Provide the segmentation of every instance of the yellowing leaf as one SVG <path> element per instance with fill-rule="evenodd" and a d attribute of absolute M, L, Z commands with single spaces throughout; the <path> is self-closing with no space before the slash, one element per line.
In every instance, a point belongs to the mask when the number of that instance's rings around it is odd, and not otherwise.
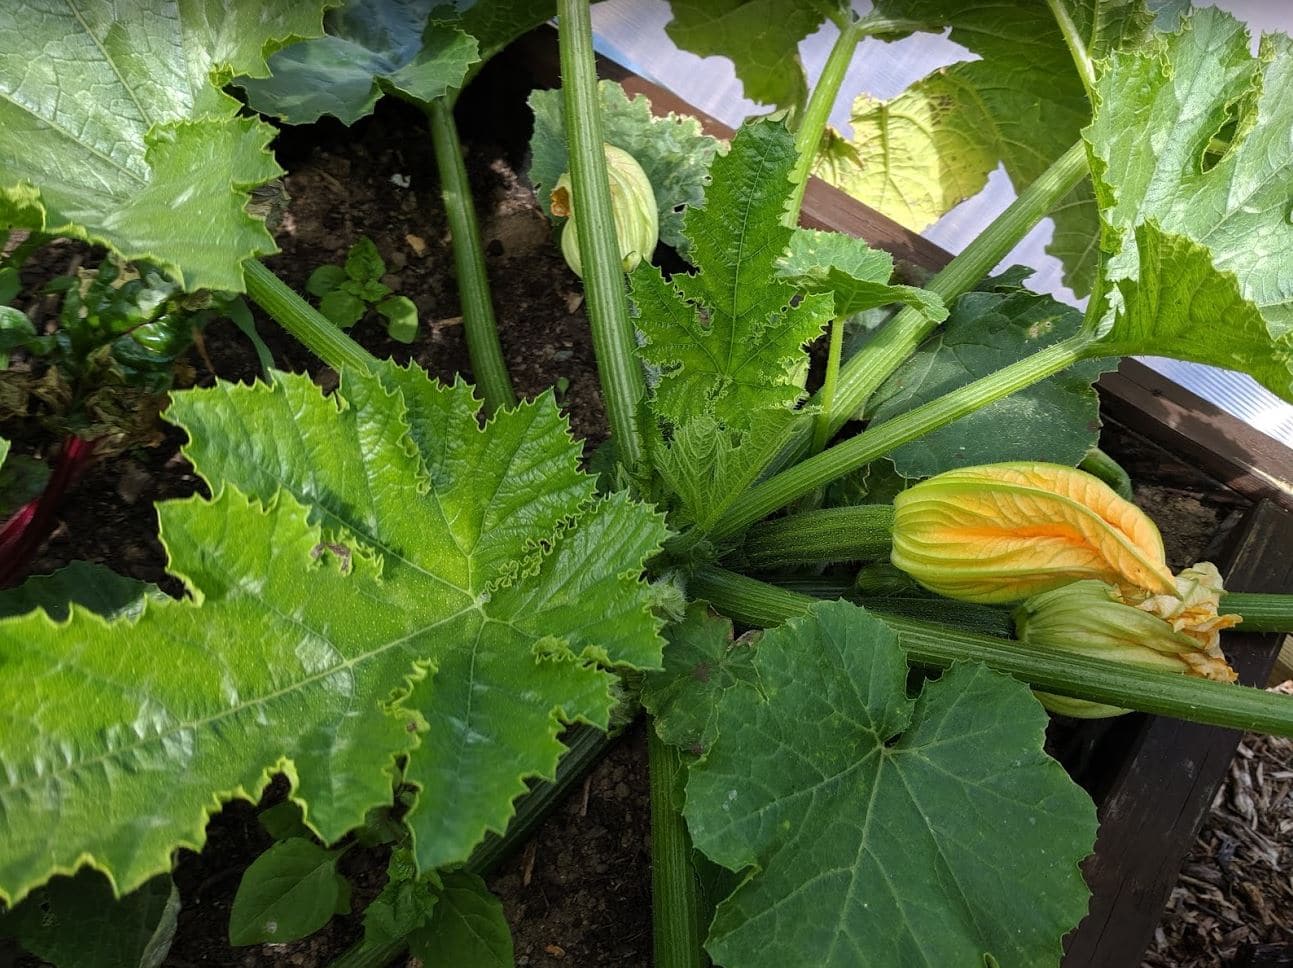
<path fill-rule="evenodd" d="M 1157 527 L 1146 515 L 1093 476 L 1066 466 L 1037 463 L 1005 463 L 948 471 L 911 488 L 896 497 L 892 562 L 935 592 L 953 598 L 987 604 L 1012 603 L 1077 580 L 1096 578 L 1127 589 L 1172 594 L 1175 590 Z"/>
<path fill-rule="evenodd" d="M 938 68 L 885 102 L 864 95 L 856 100 L 850 117 L 851 141 L 837 136 L 823 143 L 814 173 L 912 229 L 919 232 L 964 200 L 978 194 L 1000 164 L 1017 191 L 1029 185 L 1076 141 L 1091 112 L 1086 93 L 1056 19 L 1045 3 L 1000 3 L 993 0 L 877 0 L 877 12 L 939 32 L 950 27 L 949 39 L 967 48 L 977 58 Z M 1088 291 L 1097 261 L 1097 215 L 1089 185 L 1072 190 L 1053 210 L 1057 230 L 1048 250 L 1065 264 L 1065 283 L 1080 293 Z M 1063 0 L 1092 57 L 1101 57 L 1114 46 L 1141 37 L 1148 19 L 1139 0 Z"/>

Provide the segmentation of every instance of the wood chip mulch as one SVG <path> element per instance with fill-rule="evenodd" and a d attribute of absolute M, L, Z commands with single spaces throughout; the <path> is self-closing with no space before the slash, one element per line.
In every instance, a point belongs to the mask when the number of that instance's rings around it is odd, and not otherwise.
<path fill-rule="evenodd" d="M 1185 862 L 1142 968 L 1214 968 L 1224 965 L 1255 964 L 1252 958 L 1277 946 L 1293 951 L 1293 740 L 1249 733 L 1241 742 L 1224 785 L 1218 791 L 1208 819 Z M 1271 690 L 1293 694 L 1292 680 Z"/>

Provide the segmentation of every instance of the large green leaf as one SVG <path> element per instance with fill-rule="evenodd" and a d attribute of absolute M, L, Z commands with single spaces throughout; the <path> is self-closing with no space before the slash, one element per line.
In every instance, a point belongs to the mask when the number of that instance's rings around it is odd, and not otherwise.
<path fill-rule="evenodd" d="M 737 76 L 743 84 L 746 97 L 757 102 L 784 108 L 801 108 L 807 97 L 807 84 L 798 54 L 798 44 L 823 22 L 825 8 L 831 4 L 822 0 L 669 0 L 673 17 L 666 26 L 667 34 L 680 48 L 702 56 L 718 55 L 731 59 Z"/>
<path fill-rule="evenodd" d="M 1099 400 L 1092 384 L 1106 371 L 1117 367 L 1116 357 L 1083 362 L 899 447 L 891 455 L 899 473 L 908 478 L 924 478 L 957 467 L 1017 460 L 1042 461 L 1076 466 L 1099 440 Z M 958 300 L 948 321 L 877 390 L 872 417 L 877 425 L 1076 334 L 1082 326 L 1083 314 L 1046 296 L 1018 289 L 1012 292 L 971 292 Z"/>
<path fill-rule="evenodd" d="M 343 7 L 330 11 L 325 19 L 326 35 L 281 49 L 268 60 L 272 77 L 239 79 L 252 108 L 296 124 L 310 123 L 329 113 L 348 125 L 371 113 L 383 93 L 393 92 L 412 101 L 426 103 L 463 85 L 469 68 L 480 59 L 477 41 L 451 23 L 427 22 L 432 9 L 443 6 L 440 0 L 350 0 Z"/>
<path fill-rule="evenodd" d="M 639 355 L 659 370 L 652 401 L 657 415 L 675 426 L 707 413 L 726 426 L 745 430 L 759 411 L 792 407 L 801 399 L 806 368 L 805 344 L 819 335 L 831 312 L 830 296 L 808 295 L 791 306 L 795 288 L 775 275 L 776 262 L 788 245 L 792 232 L 780 222 L 790 192 L 789 173 L 794 162 L 794 143 L 783 123 L 760 122 L 743 125 L 728 154 L 715 159 L 703 207 L 689 207 L 683 221 L 698 274 L 678 273 L 666 281 L 659 269 L 643 262 L 629 277 L 643 343 Z"/>
<path fill-rule="evenodd" d="M 236 116 L 240 105 L 215 86 L 233 74 L 266 76 L 265 55 L 295 39 L 319 35 L 324 0 L 266 5 L 258 0 L 140 0 L 123 11 L 111 3 L 56 4 L 15 0 L 0 7 L 0 225 L 11 224 L 104 244 L 129 259 L 147 259 L 165 268 L 188 289 L 204 288 L 243 291 L 242 261 L 276 249 L 262 221 L 245 212 L 248 190 L 283 173 L 266 149 L 275 130 L 259 121 Z"/>
<path fill-rule="evenodd" d="M 452 21 L 465 32 L 476 39 L 480 49 L 480 62 L 473 66 L 471 73 L 479 70 L 483 64 L 517 38 L 556 16 L 557 0 L 466 0 L 454 0 L 454 6 L 458 13 L 457 19 Z M 436 10 L 437 18 L 444 20 L 447 12 L 443 7 Z"/>
<path fill-rule="evenodd" d="M 16 937 L 25 950 L 60 968 L 157 968 L 163 963 L 174 939 L 181 897 L 169 875 L 159 875 L 121 899 L 115 898 L 110 882 L 97 872 L 83 869 L 74 877 L 57 877 L 0 917 L 0 934 Z"/>
<path fill-rule="evenodd" d="M 1166 234 L 1153 220 L 1135 227 L 1136 277 L 1116 281 L 1118 305 L 1102 344 L 1118 354 L 1154 354 L 1210 364 L 1246 372 L 1283 399 L 1293 401 L 1293 333 L 1272 324 L 1243 292 L 1234 273 L 1217 271 L 1213 250 L 1182 235 Z"/>
<path fill-rule="evenodd" d="M 1086 132 L 1104 221 L 1112 309 L 1104 338 L 1112 352 L 1172 356 L 1250 372 L 1275 393 L 1293 400 L 1293 227 L 1290 223 L 1293 176 L 1293 41 L 1283 35 L 1265 35 L 1258 58 L 1251 56 L 1245 27 L 1228 14 L 1205 8 L 1194 13 L 1178 31 L 1144 48 L 1116 54 L 1099 80 L 1096 118 Z M 1212 150 L 1217 135 L 1231 142 L 1218 160 Z"/>
<path fill-rule="evenodd" d="M 194 439 L 185 452 L 213 487 L 226 482 L 263 498 L 282 486 L 314 510 L 315 519 L 330 527 L 339 525 L 388 557 L 382 575 L 390 587 L 395 555 L 417 579 L 423 609 L 439 599 L 447 617 L 437 640 L 458 645 L 429 653 L 439 671 L 415 683 L 404 704 L 422 714 L 431 727 L 404 774 L 424 791 L 407 816 L 423 870 L 462 861 L 488 830 L 503 831 L 526 775 L 550 774 L 563 747 L 556 739 L 560 718 L 607 725 L 607 678 L 587 667 L 593 661 L 647 668 L 659 666 L 662 645 L 639 569 L 665 536 L 660 519 L 619 494 L 594 502 L 594 481 L 578 469 L 580 451 L 549 395 L 496 418 L 481 432 L 474 417 L 480 405 L 466 384 L 442 387 L 414 366 L 384 368 L 385 387 L 354 379 L 345 395 L 355 410 L 340 413 L 305 380 L 248 391 L 222 384 L 206 400 L 191 394 L 171 411 Z M 431 484 L 427 500 L 409 506 L 408 495 L 424 474 Z M 408 438 L 403 436 L 399 418 L 401 396 L 407 407 Z M 381 428 L 388 453 L 377 450 L 372 436 Z M 459 619 L 456 613 L 468 607 L 480 614 Z M 384 498 L 375 481 L 390 481 Z M 344 432 L 345 448 L 333 446 Z"/>
<path fill-rule="evenodd" d="M 629 153 L 641 165 L 651 184 L 657 203 L 661 241 L 686 253 L 689 243 L 683 232 L 683 215 L 686 208 L 701 203 L 710 166 L 721 143 L 704 133 L 696 118 L 671 114 L 656 118 L 646 97 L 640 94 L 630 99 L 618 83 L 605 80 L 598 83 L 604 141 Z M 551 215 L 550 194 L 558 179 L 569 167 L 562 92 L 558 89 L 535 90 L 528 100 L 536 121 L 530 143 L 532 160 L 529 174 L 544 212 Z"/>
<path fill-rule="evenodd" d="M 731 870 L 748 870 L 748 879 L 718 907 L 706 945 L 716 962 L 731 968 L 790 965 L 847 966 L 1056 965 L 1060 958 L 1060 938 L 1086 914 L 1087 891 L 1077 865 L 1093 844 L 1097 819 L 1091 801 L 1042 750 L 1047 717 L 1026 687 L 978 665 L 955 666 L 913 700 L 906 696 L 907 664 L 893 631 L 858 607 L 832 602 L 763 635 L 753 660 L 759 688 L 735 685 L 719 701 L 716 741 L 705 759 L 691 769 L 685 814 L 697 848 Z"/>
<path fill-rule="evenodd" d="M 851 114 L 852 141 L 833 136 L 825 141 L 815 173 L 918 232 L 963 200 L 981 191 L 990 173 L 1002 164 L 1017 190 L 1029 184 L 1078 139 L 1080 128 L 1090 119 L 1090 105 L 1067 44 L 1047 4 L 1040 2 L 1002 4 L 993 0 L 879 0 L 876 10 L 890 17 L 905 18 L 936 32 L 951 27 L 950 38 L 981 58 L 938 69 L 886 102 L 860 96 Z M 1090 188 L 1084 184 L 1063 200 L 1053 212 L 1056 228 L 1049 250 L 1064 262 L 1066 283 L 1081 294 L 1089 290 L 1097 262 L 1098 219 Z M 1063 0 L 1066 9 L 1090 55 L 1103 58 L 1114 45 L 1140 39 L 1152 20 L 1141 0 Z"/>
<path fill-rule="evenodd" d="M 185 451 L 216 497 L 161 504 L 162 538 L 193 600 L 148 602 L 138 620 L 109 623 L 74 606 L 66 624 L 38 612 L 0 622 L 0 681 L 7 684 L 0 721 L 0 809 L 7 835 L 0 861 L 0 896 L 16 900 L 50 875 L 93 863 L 125 891 L 167 868 L 174 845 L 201 845 L 206 815 L 232 796 L 255 798 L 276 770 L 287 771 L 310 826 L 328 843 L 363 821 L 366 810 L 389 801 L 395 756 L 412 752 L 405 775 L 424 789 L 408 816 L 423 869 L 464 860 L 487 830 L 502 830 L 527 776 L 550 775 L 563 748 L 556 738 L 563 720 L 606 725 L 612 703 L 611 678 L 597 662 L 658 668 L 661 643 L 640 568 L 665 535 L 659 516 L 619 495 L 594 500 L 592 481 L 576 469 L 580 453 L 549 397 L 497 415 L 483 428 L 469 388 L 437 386 L 420 369 L 386 366 L 379 379 L 348 374 L 335 398 L 325 398 L 305 377 L 280 375 L 273 387 L 227 385 L 177 395 L 168 416 L 191 434 Z"/>

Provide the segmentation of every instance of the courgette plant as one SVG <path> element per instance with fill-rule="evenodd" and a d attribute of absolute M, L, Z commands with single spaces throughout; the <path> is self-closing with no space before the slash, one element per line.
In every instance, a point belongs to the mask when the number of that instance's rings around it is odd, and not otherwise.
<path fill-rule="evenodd" d="M 428 965 L 511 964 L 511 942 L 480 875 L 560 782 L 527 797 L 526 779 L 570 776 L 561 729 L 584 724 L 574 741 L 582 757 L 637 697 L 651 714 L 656 964 L 1001 965 L 1058 963 L 1061 938 L 1086 912 L 1078 861 L 1092 849 L 1096 815 L 1088 798 L 1041 749 L 1046 714 L 1029 687 L 1057 696 L 1293 736 L 1288 698 L 1010 637 L 1009 617 L 973 600 L 839 588 L 831 563 L 884 562 L 919 494 L 946 498 L 945 471 L 988 465 L 1066 483 L 1034 503 L 1077 522 L 1095 565 L 1116 575 L 1124 558 L 1159 597 L 1173 600 L 1155 530 L 1085 479 L 1069 477 L 1096 442 L 1091 382 L 1113 359 L 1129 352 L 1181 357 L 1244 370 L 1293 400 L 1289 220 L 1293 51 L 1289 39 L 1267 36 L 1256 58 L 1232 17 L 1201 9 L 1164 34 L 1139 4 L 1048 0 L 1083 86 L 1082 135 L 1042 167 L 1011 208 L 921 291 L 893 283 L 891 259 L 855 240 L 795 228 L 820 128 L 780 120 L 745 124 L 725 152 L 612 90 L 598 90 L 587 0 L 560 0 L 561 111 L 539 94 L 535 178 L 548 190 L 567 165 L 592 333 L 611 433 L 604 474 L 590 475 L 550 394 L 512 406 L 503 372 L 483 403 L 463 381 L 439 385 L 418 367 L 375 360 L 256 263 L 269 234 L 244 209 L 246 189 L 278 173 L 266 149 L 272 131 L 215 86 L 235 77 L 266 78 L 278 50 L 292 71 L 332 69 L 328 51 L 364 37 L 402 37 L 398 58 L 374 42 L 355 82 L 362 102 L 442 74 L 446 49 L 468 65 L 421 99 L 435 133 L 474 54 L 465 24 L 486 16 L 491 37 L 532 21 L 517 3 L 428 18 L 416 4 L 349 3 L 321 36 L 321 3 L 284 8 L 234 1 L 218 22 L 185 4 L 167 17 L 54 14 L 24 0 L 0 13 L 0 220 L 150 258 L 184 287 L 243 290 L 342 375 L 332 396 L 300 375 L 173 394 L 166 417 L 189 434 L 184 451 L 212 496 L 158 506 L 170 571 L 185 584 L 183 599 L 84 570 L 32 581 L 4 602 L 0 621 L 0 892 L 7 930 L 60 964 L 158 964 L 176 923 L 169 878 L 176 847 L 200 848 L 207 818 L 230 798 L 255 799 L 278 772 L 290 784 L 288 800 L 263 819 L 278 843 L 247 872 L 230 927 L 235 941 L 297 938 L 349 906 L 335 866 L 353 842 L 391 844 L 390 882 L 364 915 L 364 939 L 342 964 L 381 964 L 408 946 Z M 1085 315 L 1023 288 L 1019 274 L 984 279 L 1022 234 L 1089 179 L 1100 231 L 1087 241 L 1098 256 Z M 644 261 L 625 279 L 605 166 L 605 144 L 638 154 L 644 173 L 673 153 L 708 165 L 708 184 L 654 185 L 667 222 L 695 269 L 670 275 Z M 1248 629 L 1293 628 L 1293 605 L 1283 596 L 1228 596 Z M 901 307 L 843 361 L 843 318 L 889 306 Z M 825 385 L 805 394 L 806 346 L 832 326 Z M 836 55 L 801 116 L 824 118 L 852 39 Z M 36 41 L 76 62 L 77 73 L 26 56 Z M 111 945 L 57 928 L 61 918 L 93 922 Z M 933 3 L 886 4 L 937 21 Z M 979 580 L 936 560 L 941 581 Z M 944 670 L 908 693 L 912 671 Z M 482 321 L 471 354 L 497 335 Z"/>

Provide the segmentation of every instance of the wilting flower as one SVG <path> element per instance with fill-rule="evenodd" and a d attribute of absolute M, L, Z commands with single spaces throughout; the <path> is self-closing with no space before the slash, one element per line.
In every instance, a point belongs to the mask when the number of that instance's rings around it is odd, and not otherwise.
<path fill-rule="evenodd" d="M 624 271 L 629 272 L 654 252 L 658 239 L 658 208 L 650 180 L 636 159 L 626 151 L 611 145 L 604 145 L 616 234 Z M 561 236 L 562 253 L 571 269 L 582 278 L 582 267 L 577 236 L 571 177 L 568 171 L 559 178 L 549 198 L 554 216 L 569 217 Z"/>
<path fill-rule="evenodd" d="M 1157 595 L 1130 604 L 1116 587 L 1101 581 L 1083 580 L 1032 597 L 1013 612 L 1017 636 L 1023 642 L 1065 652 L 1231 683 L 1237 678 L 1219 648 L 1220 630 L 1238 624 L 1239 616 L 1217 614 L 1222 581 L 1211 563 L 1202 563 L 1184 571 L 1177 580 L 1182 596 Z M 1123 708 L 1038 692 L 1043 704 L 1053 711 L 1086 719 L 1122 714 Z"/>
<path fill-rule="evenodd" d="M 1220 631 L 1238 625 L 1242 617 L 1232 614 L 1218 615 L 1220 598 L 1224 592 L 1221 575 L 1211 562 L 1201 562 L 1180 572 L 1175 578 L 1176 592 L 1172 595 L 1152 595 L 1135 602 L 1137 608 L 1158 616 L 1170 624 L 1174 630 L 1194 638 L 1205 652 L 1219 654 Z"/>
<path fill-rule="evenodd" d="M 1063 465 L 1019 462 L 963 468 L 939 474 L 899 494 L 895 501 L 892 562 L 930 590 L 951 598 L 986 604 L 1009 604 L 1083 579 L 1098 579 L 1133 595 L 1175 595 L 1177 589 L 1166 563 L 1158 527 L 1139 509 L 1092 475 Z"/>

